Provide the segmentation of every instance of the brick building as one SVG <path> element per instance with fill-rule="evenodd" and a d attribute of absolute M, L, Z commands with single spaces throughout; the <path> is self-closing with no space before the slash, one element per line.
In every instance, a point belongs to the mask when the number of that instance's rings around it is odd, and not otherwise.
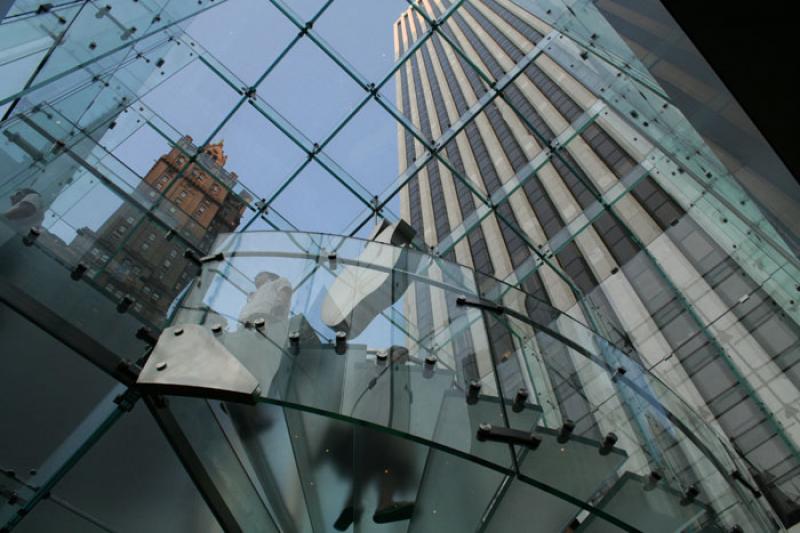
<path fill-rule="evenodd" d="M 69 247 L 80 249 L 82 260 L 97 284 L 123 298 L 128 294 L 144 295 L 131 303 L 133 310 L 154 324 L 162 322 L 173 300 L 194 275 L 196 267 L 182 255 L 189 246 L 207 252 L 219 234 L 234 231 L 240 222 L 248 196 L 239 196 L 233 192 L 239 176 L 224 168 L 227 161 L 222 142 L 198 149 L 187 135 L 170 152 L 160 156 L 133 193 L 149 209 L 145 211 L 131 203 L 124 203 L 96 232 L 83 227 Z M 189 153 L 197 156 L 190 162 Z"/>

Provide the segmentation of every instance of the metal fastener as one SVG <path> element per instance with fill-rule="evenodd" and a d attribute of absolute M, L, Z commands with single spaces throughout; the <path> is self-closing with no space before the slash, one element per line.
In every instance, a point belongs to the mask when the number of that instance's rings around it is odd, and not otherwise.
<path fill-rule="evenodd" d="M 479 393 L 481 389 L 481 383 L 476 380 L 472 380 L 469 384 L 467 395 L 467 404 L 473 404 L 477 402 L 479 397 Z"/>
<path fill-rule="evenodd" d="M 618 440 L 618 437 L 613 432 L 609 432 L 604 439 L 599 449 L 600 455 L 605 456 L 610 454 L 614 446 Z"/>
<path fill-rule="evenodd" d="M 340 355 L 343 354 L 347 351 L 347 334 L 341 330 L 336 333 L 335 344 L 335 352 Z"/>
<path fill-rule="evenodd" d="M 529 396 L 529 394 L 527 390 L 521 387 L 517 392 L 514 400 L 512 406 L 512 412 L 521 412 L 524 408 Z"/>
<path fill-rule="evenodd" d="M 575 422 L 570 419 L 566 419 L 563 423 L 561 428 L 557 437 L 557 442 L 561 444 L 566 443 L 569 439 L 575 428 Z"/>

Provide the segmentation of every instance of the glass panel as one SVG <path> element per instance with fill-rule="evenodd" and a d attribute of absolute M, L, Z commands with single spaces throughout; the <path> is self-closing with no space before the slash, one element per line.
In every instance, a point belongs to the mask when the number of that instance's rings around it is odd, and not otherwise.
<path fill-rule="evenodd" d="M 195 531 L 199 530 L 221 531 L 220 527 L 162 435 L 143 402 L 126 414 L 86 455 L 59 484 L 53 494 L 64 499 L 113 530 L 128 528 L 150 530 Z M 139 452 L 145 448 L 149 451 L 145 456 Z"/>
<path fill-rule="evenodd" d="M 57 529 L 68 531 L 83 531 L 90 533 L 106 532 L 109 530 L 106 525 L 89 516 L 83 516 L 81 511 L 75 508 L 69 503 L 56 497 L 42 501 L 30 515 L 14 530 L 32 533 Z"/>
<path fill-rule="evenodd" d="M 777 520 L 764 502 L 792 502 L 774 509 L 787 526 L 796 521 L 800 464 L 800 322 L 796 206 L 800 193 L 781 163 L 660 5 L 618 0 L 263 1 L 38 3 L 22 0 L 3 10 L 0 32 L 0 297 L 30 321 L 20 326 L 36 351 L 48 348 L 51 334 L 120 382 L 130 383 L 146 360 L 146 349 L 164 328 L 189 322 L 222 329 L 215 337 L 261 384 L 262 400 L 256 408 L 174 398 L 152 409 L 204 494 L 224 529 L 323 531 L 342 518 L 352 530 L 392 530 L 411 529 L 498 529 L 545 506 L 552 529 L 613 527 L 636 501 L 636 525 L 653 520 L 666 527 L 767 529 Z M 65 386 L 59 373 L 33 372 L 24 365 L 9 372 L 9 392 L 32 380 L 54 394 Z M 425 472 L 438 469 L 454 483 L 483 482 L 403 507 L 434 489 Z M 64 371 L 84 393 L 96 394 L 96 376 Z M 50 435 L 19 453 L 38 457 L 53 444 Z M 14 336 L 16 320 L 2 332 L 19 354 L 29 346 Z M 398 523 L 369 520 L 390 501 Z M 372 447 L 389 449 L 382 475 Z M 453 516 L 461 492 L 475 507 Z M 65 412 L 86 410 L 79 393 Z M 11 428 L 30 441 L 29 427 Z M 767 495 L 757 502 L 748 486 Z"/>
<path fill-rule="evenodd" d="M 200 287 L 190 292 L 176 318 L 177 323 L 225 324 L 225 331 L 218 340 L 260 380 L 264 401 L 358 423 L 418 441 L 501 472 L 517 472 L 526 483 L 560 494 L 569 510 L 578 501 L 591 510 L 598 499 L 619 489 L 628 473 L 643 479 L 652 474 L 684 518 L 681 498 L 698 488 L 706 510 L 685 520 L 712 521 L 732 504 L 750 509 L 732 518 L 748 524 L 751 502 L 729 475 L 737 467 L 717 435 L 682 401 L 656 378 L 641 368 L 631 353 L 622 351 L 574 319 L 505 284 L 421 253 L 374 242 L 303 233 L 251 233 L 231 236 L 219 242 L 225 261 L 204 269 Z M 341 506 L 316 495 L 318 511 L 309 511 L 312 520 L 330 521 Z M 327 432 L 316 422 L 295 434 Z M 615 506 L 605 518 L 627 520 Z M 503 435 L 513 447 L 494 441 L 493 432 Z M 339 433 L 353 432 L 342 424 Z"/>
<path fill-rule="evenodd" d="M 28 479 L 30 471 L 35 471 L 84 418 L 99 400 L 111 390 L 114 382 L 107 376 L 80 359 L 79 355 L 43 332 L 7 306 L 2 304 L 0 311 L 5 354 L 10 354 L 3 360 L 0 387 L 4 403 L 15 408 L 3 409 L 0 423 L 4 436 L 0 453 L 3 468 L 14 471 L 21 479 Z M 53 383 L 49 378 L 51 372 L 59 376 L 58 382 Z M 39 420 L 38 424 L 28 424 L 29 420 Z"/>

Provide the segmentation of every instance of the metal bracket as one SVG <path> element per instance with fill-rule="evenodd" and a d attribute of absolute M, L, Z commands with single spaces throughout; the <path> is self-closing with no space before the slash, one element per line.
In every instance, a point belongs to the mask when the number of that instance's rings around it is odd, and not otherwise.
<path fill-rule="evenodd" d="M 530 432 L 504 427 L 496 427 L 489 424 L 480 424 L 477 434 L 478 441 L 494 441 L 525 446 L 532 449 L 536 449 L 541 444 L 541 440 Z"/>
<path fill-rule="evenodd" d="M 196 253 L 190 248 L 189 248 L 184 251 L 184 257 L 196 265 L 201 266 L 205 263 L 219 261 L 223 261 L 225 258 L 224 254 L 221 252 L 214 254 L 201 257 L 198 257 Z"/>
<path fill-rule="evenodd" d="M 762 498 L 762 493 L 746 479 L 739 469 L 732 471 L 731 476 L 751 492 L 755 498 Z"/>
<path fill-rule="evenodd" d="M 260 390 L 258 381 L 242 363 L 222 345 L 208 328 L 193 324 L 168 328 L 164 330 L 140 374 L 137 383 L 139 389 L 148 394 L 160 394 L 202 397 L 246 403 L 256 403 Z"/>
<path fill-rule="evenodd" d="M 501 305 L 492 302 L 481 300 L 470 300 L 465 296 L 461 296 L 456 299 L 456 304 L 459 306 L 473 307 L 494 312 L 498 314 L 503 314 L 505 311 L 505 307 Z"/>

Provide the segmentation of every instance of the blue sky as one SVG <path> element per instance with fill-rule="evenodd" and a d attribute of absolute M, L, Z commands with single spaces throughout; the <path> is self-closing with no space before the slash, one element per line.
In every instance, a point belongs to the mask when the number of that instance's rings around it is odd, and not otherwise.
<path fill-rule="evenodd" d="M 363 97 L 365 92 L 308 38 L 301 39 L 258 88 L 259 97 L 302 132 L 312 142 L 321 142 Z M 298 32 L 296 27 L 267 0 L 230 0 L 197 16 L 184 27 L 188 35 L 227 69 L 226 75 L 233 86 L 251 86 Z M 378 81 L 391 69 L 394 59 L 392 24 L 409 5 L 403 0 L 334 0 L 314 26 L 315 31 L 369 81 Z M 224 140 L 228 161 L 226 168 L 237 173 L 240 181 L 260 197 L 270 197 L 281 183 L 307 158 L 305 154 L 250 104 L 242 105 L 212 141 Z M 195 60 L 142 96 L 142 102 L 158 114 L 170 136 L 191 135 L 196 143 L 204 142 L 241 97 L 201 61 Z M 375 102 L 369 102 L 327 146 L 325 152 L 370 193 L 379 194 L 392 184 L 398 173 L 395 120 Z M 312 162 L 277 199 L 273 206 L 300 229 L 341 233 L 365 208 L 364 204 L 331 177 L 319 164 Z M 75 229 L 85 225 L 96 229 L 120 202 L 87 178 L 64 195 L 52 209 L 59 212 L 64 222 L 50 229 L 69 242 Z M 120 115 L 117 128 L 102 141 L 108 146 L 117 146 L 113 153 L 139 175 L 144 175 L 160 155 L 169 151 L 166 141 L 150 128 L 137 123 L 135 113 Z M 288 0 L 287 4 L 304 20 L 311 17 L 324 3 L 320 0 Z M 394 79 L 381 92 L 394 103 Z M 108 209 L 90 210 L 80 208 L 88 202 L 105 205 Z M 175 48 L 166 57 L 167 62 L 187 51 Z M 390 207 L 397 214 L 400 204 L 396 197 Z M 259 223 L 254 228 L 268 229 L 267 224 Z"/>
<path fill-rule="evenodd" d="M 364 91 L 308 38 L 302 38 L 259 87 L 258 95 L 314 142 L 320 142 L 363 97 Z M 186 31 L 246 85 L 252 84 L 274 60 L 297 33 L 297 28 L 266 0 L 231 0 L 195 18 Z M 335 0 L 313 28 L 367 79 L 377 80 L 390 70 L 394 58 L 392 24 L 408 4 L 401 0 Z M 236 171 L 242 181 L 258 194 L 267 197 L 306 159 L 305 154 L 250 105 L 241 107 L 214 139 L 225 141 L 229 169 Z M 397 175 L 396 127 L 393 118 L 375 103 L 370 103 L 337 135 L 325 152 L 374 194 L 381 192 Z M 198 142 L 206 138 L 236 101 L 237 95 L 203 64 L 196 62 L 143 100 L 163 115 L 178 131 L 190 134 Z M 276 201 L 275 207 L 300 228 L 340 232 L 364 206 L 316 163 L 311 163 Z M 289 4 L 303 19 L 312 16 L 323 3 L 318 0 L 292 0 Z M 393 80 L 383 93 L 394 101 Z"/>

